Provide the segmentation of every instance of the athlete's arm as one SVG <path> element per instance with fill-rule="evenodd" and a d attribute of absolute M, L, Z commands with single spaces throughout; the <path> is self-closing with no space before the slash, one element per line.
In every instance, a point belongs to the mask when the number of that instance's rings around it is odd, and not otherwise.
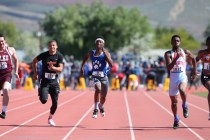
<path fill-rule="evenodd" d="M 17 57 L 15 49 L 13 47 L 9 47 L 9 51 L 11 52 L 11 55 L 13 59 L 15 67 L 15 74 L 16 78 L 20 79 L 19 78 L 18 71 L 19 66 L 19 62 Z"/>
<path fill-rule="evenodd" d="M 83 76 L 84 74 L 84 66 L 86 62 L 89 58 L 91 56 L 91 52 L 88 52 L 87 56 L 86 54 L 82 62 L 80 72 L 80 76 Z"/>
<path fill-rule="evenodd" d="M 50 71 L 51 70 L 57 72 L 62 72 L 63 68 L 63 63 L 59 63 L 58 67 L 56 67 L 52 64 L 49 64 Z"/>
<path fill-rule="evenodd" d="M 37 69 L 37 66 L 38 60 L 36 56 L 33 60 L 32 64 L 34 73 L 34 77 L 33 75 L 35 81 L 36 80 L 38 79 Z"/>
<path fill-rule="evenodd" d="M 176 63 L 177 59 L 179 58 L 179 54 L 177 54 L 177 56 L 174 60 L 173 58 L 173 62 L 171 58 L 172 57 L 170 51 L 166 51 L 168 52 L 165 52 L 164 57 L 166 62 L 166 66 L 169 71 L 173 68 Z"/>
<path fill-rule="evenodd" d="M 198 53 L 197 57 L 196 58 L 196 62 L 198 62 L 203 56 L 203 50 L 200 50 Z"/>
<path fill-rule="evenodd" d="M 193 68 L 193 74 L 192 72 L 193 76 L 192 74 L 192 79 L 195 79 L 195 77 L 197 74 L 197 66 L 195 58 L 193 54 L 188 50 L 184 50 L 185 53 L 187 57 L 188 57 L 192 60 Z"/>
<path fill-rule="evenodd" d="M 110 53 L 105 49 L 104 48 L 103 46 L 102 51 L 104 52 L 105 58 L 111 68 L 113 65 L 113 61 L 112 61 Z"/>

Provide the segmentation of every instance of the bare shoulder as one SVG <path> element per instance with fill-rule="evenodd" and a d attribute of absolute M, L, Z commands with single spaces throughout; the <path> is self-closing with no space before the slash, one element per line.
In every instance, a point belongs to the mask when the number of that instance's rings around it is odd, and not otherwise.
<path fill-rule="evenodd" d="M 16 52 L 14 47 L 8 47 L 9 52 L 10 50 L 11 55 L 15 54 Z"/>
<path fill-rule="evenodd" d="M 164 55 L 167 56 L 171 56 L 171 50 L 167 50 L 169 51 L 166 51 Z"/>

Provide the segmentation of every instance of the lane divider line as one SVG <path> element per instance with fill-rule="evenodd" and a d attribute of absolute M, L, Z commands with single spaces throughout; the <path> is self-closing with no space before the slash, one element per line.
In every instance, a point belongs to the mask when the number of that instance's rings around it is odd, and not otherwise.
<path fill-rule="evenodd" d="M 149 95 L 148 94 L 144 92 L 144 96 L 145 94 L 146 96 L 147 97 L 160 107 L 164 110 L 170 115 L 173 117 L 173 114 L 162 105 L 157 101 Z M 197 133 L 187 126 L 184 122 L 180 120 L 180 123 L 184 126 L 193 134 L 198 138 L 201 140 L 206 140 L 203 138 Z"/>
<path fill-rule="evenodd" d="M 0 134 L 0 138 L 1 137 L 13 131 L 26 124 L 36 119 L 41 116 L 46 114 L 49 113 L 49 110 L 46 111 L 38 115 L 23 123 L 17 126 L 12 129 L 9 130 L 5 132 Z M 83 92 L 80 94 L 64 102 L 57 106 L 60 107 L 68 103 L 69 102 L 70 102 L 78 98 L 86 93 L 88 91 L 84 91 L 86 92 Z"/>
<path fill-rule="evenodd" d="M 89 109 L 80 119 L 73 127 L 66 135 L 62 140 L 67 140 L 73 132 L 79 125 L 90 112 L 93 108 L 95 106 L 92 105 Z"/>
<path fill-rule="evenodd" d="M 129 122 L 129 127 L 131 136 L 131 140 L 135 140 L 135 136 L 133 128 L 133 126 L 131 118 L 129 106 L 127 98 L 127 94 L 125 90 L 124 91 L 124 98 L 125 100 L 127 113 Z"/>

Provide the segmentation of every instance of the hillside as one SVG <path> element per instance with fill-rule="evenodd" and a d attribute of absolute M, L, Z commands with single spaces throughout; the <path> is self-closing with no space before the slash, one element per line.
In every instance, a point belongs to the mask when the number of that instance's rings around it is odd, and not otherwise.
<path fill-rule="evenodd" d="M 210 24 L 210 15 L 209 17 L 210 9 L 210 1 L 208 0 L 148 0 L 129 0 L 131 1 L 123 0 L 104 0 L 103 2 L 107 5 L 111 7 L 121 6 L 125 6 L 129 8 L 134 7 L 138 7 L 143 15 L 147 16 L 152 25 L 156 26 L 177 27 L 182 27 L 184 28 L 194 35 L 194 37 L 201 41 L 204 39 L 202 35 L 208 24 Z M 75 3 L 77 2 L 84 3 L 88 4 L 92 2 L 92 0 L 58 0 L 60 1 L 52 0 L 17 0 L 19 1 L 13 0 L 0 0 L 0 20 L 9 20 L 14 21 L 18 28 L 25 30 L 32 31 L 36 31 L 39 29 L 38 22 L 40 19 L 44 18 L 44 14 L 51 11 L 57 7 Z"/>

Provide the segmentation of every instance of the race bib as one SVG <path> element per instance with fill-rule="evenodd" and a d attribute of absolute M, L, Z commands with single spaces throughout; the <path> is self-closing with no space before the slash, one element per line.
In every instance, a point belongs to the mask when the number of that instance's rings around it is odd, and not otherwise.
<path fill-rule="evenodd" d="M 0 69 L 2 70 L 7 68 L 7 63 L 5 62 L 0 62 Z"/>
<path fill-rule="evenodd" d="M 173 73 L 180 73 L 184 71 L 184 67 L 181 65 L 175 65 L 171 71 Z"/>
<path fill-rule="evenodd" d="M 45 73 L 45 78 L 50 79 L 55 79 L 56 78 L 56 74 L 54 73 Z"/>
<path fill-rule="evenodd" d="M 104 77 L 104 72 L 102 71 L 93 71 L 92 74 L 94 76 Z"/>
<path fill-rule="evenodd" d="M 203 69 L 208 70 L 210 70 L 210 63 L 204 63 L 203 67 L 204 65 Z"/>

